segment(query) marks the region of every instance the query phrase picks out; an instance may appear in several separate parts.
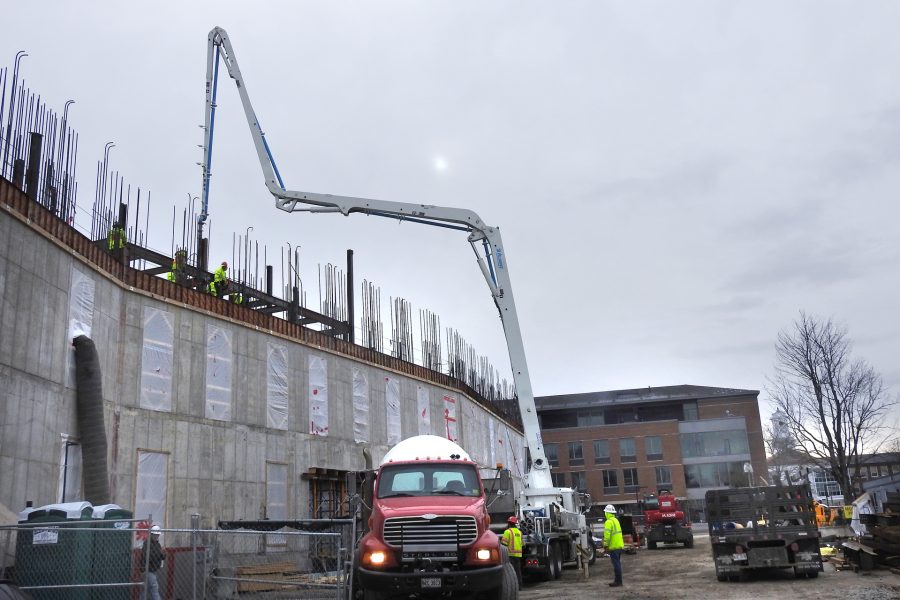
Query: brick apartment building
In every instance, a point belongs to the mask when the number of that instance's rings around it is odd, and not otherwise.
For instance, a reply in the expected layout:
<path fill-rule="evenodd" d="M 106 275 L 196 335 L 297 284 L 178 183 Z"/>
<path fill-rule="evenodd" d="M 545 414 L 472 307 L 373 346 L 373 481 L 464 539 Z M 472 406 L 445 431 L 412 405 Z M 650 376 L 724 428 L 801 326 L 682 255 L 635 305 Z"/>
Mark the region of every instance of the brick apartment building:
<path fill-rule="evenodd" d="M 668 489 L 684 502 L 695 521 L 703 518 L 705 492 L 709 489 L 763 484 L 768 472 L 758 405 L 758 391 L 685 385 L 537 397 L 536 404 L 547 455 L 556 485 L 575 487 L 591 495 L 594 508 L 592 515 L 610 502 L 627 512 L 637 512 L 637 502 L 645 495 Z"/>

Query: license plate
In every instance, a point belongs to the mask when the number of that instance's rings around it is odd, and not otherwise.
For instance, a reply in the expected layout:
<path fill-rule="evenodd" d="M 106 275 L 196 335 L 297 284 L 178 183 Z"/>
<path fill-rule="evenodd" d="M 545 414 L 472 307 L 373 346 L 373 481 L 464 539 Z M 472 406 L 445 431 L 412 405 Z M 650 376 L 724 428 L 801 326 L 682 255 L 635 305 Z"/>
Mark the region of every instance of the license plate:
<path fill-rule="evenodd" d="M 735 553 L 731 558 L 735 561 L 742 561 L 747 560 L 747 554 L 745 553 Z"/>
<path fill-rule="evenodd" d="M 421 579 L 421 587 L 430 589 L 439 588 L 442 586 L 442 582 L 441 578 L 435 577 L 426 577 Z"/>

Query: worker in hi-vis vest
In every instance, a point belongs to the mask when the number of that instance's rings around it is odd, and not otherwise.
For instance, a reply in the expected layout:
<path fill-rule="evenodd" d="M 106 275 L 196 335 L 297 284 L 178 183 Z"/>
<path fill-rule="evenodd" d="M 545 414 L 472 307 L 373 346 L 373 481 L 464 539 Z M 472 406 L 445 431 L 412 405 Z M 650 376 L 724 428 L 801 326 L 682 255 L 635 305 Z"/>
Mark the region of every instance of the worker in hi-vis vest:
<path fill-rule="evenodd" d="M 501 543 L 508 548 L 508 552 L 511 563 L 516 573 L 519 589 L 521 589 L 523 579 L 521 562 L 523 545 L 522 540 L 522 534 L 517 525 L 518 520 L 516 516 L 512 516 L 508 518 L 508 527 L 504 532 L 501 539 Z"/>
<path fill-rule="evenodd" d="M 614 578 L 613 582 L 609 583 L 609 587 L 618 587 L 623 585 L 622 578 L 621 559 L 621 555 L 624 548 L 624 541 L 621 526 L 617 517 L 615 507 L 609 503 L 604 510 L 605 515 L 603 544 L 604 552 L 610 556 L 614 573 Z"/>

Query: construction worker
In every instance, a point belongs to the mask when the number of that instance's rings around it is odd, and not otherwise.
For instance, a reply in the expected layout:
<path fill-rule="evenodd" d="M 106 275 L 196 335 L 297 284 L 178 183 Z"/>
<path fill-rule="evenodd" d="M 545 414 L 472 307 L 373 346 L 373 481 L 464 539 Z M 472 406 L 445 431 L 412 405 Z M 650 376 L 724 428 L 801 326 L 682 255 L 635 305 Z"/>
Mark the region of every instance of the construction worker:
<path fill-rule="evenodd" d="M 521 560 L 522 562 L 522 553 L 523 547 L 522 538 L 522 534 L 517 525 L 518 520 L 516 516 L 510 516 L 507 521 L 509 526 L 504 532 L 501 539 L 501 544 L 507 547 L 510 561 L 516 573 L 519 589 L 521 589 L 523 578 Z"/>
<path fill-rule="evenodd" d="M 621 526 L 616 515 L 616 508 L 609 503 L 604 510 L 605 515 L 603 545 L 603 552 L 610 556 L 614 573 L 614 578 L 613 582 L 609 583 L 609 587 L 619 587 L 623 585 L 622 579 L 621 560 L 621 556 L 624 546 L 624 541 Z"/>
<path fill-rule="evenodd" d="M 167 276 L 169 281 L 180 284 L 184 284 L 185 274 L 184 270 L 187 254 L 184 249 L 179 249 L 174 256 L 171 269 Z"/>
<path fill-rule="evenodd" d="M 239 292 L 235 292 L 230 294 L 229 298 L 233 304 L 242 304 L 243 302 L 243 294 Z"/>
<path fill-rule="evenodd" d="M 209 283 L 208 290 L 210 294 L 216 297 L 221 297 L 227 286 L 227 272 L 228 266 L 227 261 L 222 261 L 221 265 L 213 272 L 213 280 Z"/>
<path fill-rule="evenodd" d="M 117 220 L 108 231 L 108 251 L 113 254 L 117 260 L 121 261 L 125 246 L 126 237 L 125 230 Z"/>

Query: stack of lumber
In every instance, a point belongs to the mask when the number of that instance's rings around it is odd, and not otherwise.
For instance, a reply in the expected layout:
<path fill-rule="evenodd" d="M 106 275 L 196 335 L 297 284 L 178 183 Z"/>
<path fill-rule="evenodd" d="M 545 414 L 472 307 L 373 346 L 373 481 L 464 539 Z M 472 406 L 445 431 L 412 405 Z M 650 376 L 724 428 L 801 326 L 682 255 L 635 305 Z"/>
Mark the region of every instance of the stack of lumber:
<path fill-rule="evenodd" d="M 290 585 L 281 585 L 277 582 L 284 581 L 293 582 L 303 575 L 297 569 L 296 564 L 290 561 L 283 562 L 244 566 L 240 566 L 235 569 L 236 576 L 240 579 L 247 579 L 238 582 L 238 592 L 255 592 L 288 589 Z"/>

